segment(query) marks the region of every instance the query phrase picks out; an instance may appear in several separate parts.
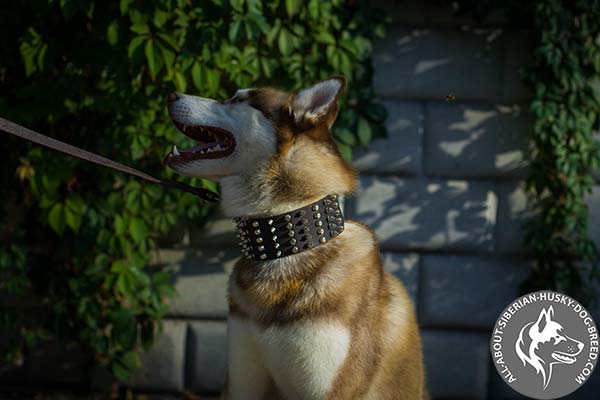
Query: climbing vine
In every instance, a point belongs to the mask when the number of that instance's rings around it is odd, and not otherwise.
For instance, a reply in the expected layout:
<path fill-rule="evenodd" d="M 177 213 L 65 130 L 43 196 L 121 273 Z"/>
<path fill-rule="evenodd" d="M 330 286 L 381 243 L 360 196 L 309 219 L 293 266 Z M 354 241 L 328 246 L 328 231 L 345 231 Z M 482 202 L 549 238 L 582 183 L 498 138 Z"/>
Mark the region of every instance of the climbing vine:
<path fill-rule="evenodd" d="M 533 25 L 537 39 L 531 63 L 526 69 L 525 79 L 533 94 L 531 109 L 535 119 L 533 134 L 533 153 L 530 176 L 527 181 L 527 190 L 538 214 L 525 228 L 525 241 L 534 250 L 536 263 L 525 286 L 526 290 L 548 288 L 568 293 L 585 302 L 592 300 L 593 293 L 590 285 L 600 280 L 597 264 L 598 250 L 588 234 L 588 210 L 585 199 L 592 189 L 594 182 L 592 172 L 600 167 L 600 144 L 595 136 L 600 130 L 600 93 L 598 85 L 600 76 L 600 0 L 544 0 L 536 2 L 533 14 Z"/>
<path fill-rule="evenodd" d="M 0 0 L 0 115 L 54 137 L 136 167 L 162 178 L 179 179 L 159 164 L 173 143 L 188 148 L 191 142 L 171 126 L 165 109 L 166 95 L 174 90 L 224 100 L 237 88 L 266 84 L 294 90 L 334 74 L 346 74 L 350 83 L 333 133 L 343 156 L 350 160 L 353 146 L 367 143 L 384 129 L 385 109 L 374 101 L 370 56 L 372 39 L 383 34 L 382 15 L 366 1 L 320 0 L 210 0 L 199 2 L 183 0 L 124 0 L 107 2 L 91 0 L 47 0 L 15 1 Z M 192 196 L 139 181 L 1 134 L 2 161 L 0 195 L 0 298 L 37 299 L 36 318 L 7 302 L 0 303 L 0 336 L 8 335 L 11 348 L 0 347 L 0 367 L 22 362 L 24 353 L 36 341 L 50 336 L 77 341 L 97 364 L 123 380 L 139 365 L 138 350 L 151 345 L 173 292 L 171 277 L 161 268 L 150 266 L 150 255 L 161 239 L 185 222 L 200 225 L 212 210 Z M 213 182 L 197 180 L 189 183 L 217 190 Z"/>

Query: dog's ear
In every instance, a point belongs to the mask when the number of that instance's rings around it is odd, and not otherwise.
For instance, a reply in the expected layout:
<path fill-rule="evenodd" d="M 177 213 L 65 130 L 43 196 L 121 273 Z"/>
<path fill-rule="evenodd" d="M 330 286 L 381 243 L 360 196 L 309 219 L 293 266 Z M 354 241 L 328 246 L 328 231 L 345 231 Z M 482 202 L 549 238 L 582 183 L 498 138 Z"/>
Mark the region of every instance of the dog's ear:
<path fill-rule="evenodd" d="M 538 318 L 538 319 L 535 324 L 536 325 L 539 332 L 541 333 L 549 322 L 551 321 L 551 317 L 553 316 L 554 312 L 553 307 L 551 306 L 547 309 L 542 309 Z"/>
<path fill-rule="evenodd" d="M 337 117 L 338 107 L 338 99 L 342 94 L 346 86 L 346 79 L 342 76 L 336 76 L 323 80 L 308 88 L 303 89 L 294 94 L 289 106 L 291 115 L 298 126 L 313 126 L 317 124 L 325 122 L 329 129 Z"/>

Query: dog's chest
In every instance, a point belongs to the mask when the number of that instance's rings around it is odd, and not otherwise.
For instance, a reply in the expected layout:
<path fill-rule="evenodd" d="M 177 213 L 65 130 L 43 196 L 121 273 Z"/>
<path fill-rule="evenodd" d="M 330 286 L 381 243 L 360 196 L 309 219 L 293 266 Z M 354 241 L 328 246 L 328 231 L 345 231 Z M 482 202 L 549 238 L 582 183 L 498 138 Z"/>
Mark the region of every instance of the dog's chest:
<path fill-rule="evenodd" d="M 324 398 L 331 389 L 338 371 L 343 364 L 348 354 L 350 342 L 350 330 L 338 322 L 332 321 L 306 321 L 296 322 L 282 326 L 261 327 L 246 319 L 229 332 L 230 335 L 251 335 L 258 351 L 258 356 L 269 371 L 278 388 L 286 398 L 295 399 L 295 398 L 312 399 Z"/>

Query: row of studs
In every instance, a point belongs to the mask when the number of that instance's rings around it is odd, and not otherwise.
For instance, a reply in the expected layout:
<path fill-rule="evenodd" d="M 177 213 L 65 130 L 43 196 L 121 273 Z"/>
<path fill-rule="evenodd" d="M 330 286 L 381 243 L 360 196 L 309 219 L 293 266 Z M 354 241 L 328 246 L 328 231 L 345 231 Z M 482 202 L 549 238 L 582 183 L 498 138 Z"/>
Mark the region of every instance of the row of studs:
<path fill-rule="evenodd" d="M 337 201 L 337 196 L 333 195 L 323 201 L 326 214 L 334 214 L 327 216 L 328 226 L 331 230 L 331 236 L 336 237 L 343 229 L 343 222 Z M 238 229 L 239 244 L 242 248 L 242 251 L 246 258 L 250 259 L 254 257 L 251 251 L 250 246 L 249 232 L 246 228 L 247 222 L 236 220 Z M 313 219 L 319 220 L 315 222 L 317 229 L 316 233 L 320 236 L 319 241 L 324 244 L 327 240 L 324 235 L 325 231 L 322 228 L 323 222 L 320 220 L 319 205 L 315 204 L 311 208 L 314 212 Z M 291 249 L 293 253 L 298 253 L 300 249 L 296 245 L 297 241 L 294 237 L 293 224 L 291 223 L 292 217 L 290 214 L 286 214 L 283 219 L 287 222 L 286 227 L 290 240 L 290 244 L 294 245 Z M 263 233 L 257 228 L 261 225 L 255 220 L 251 227 L 256 228 L 253 235 L 258 236 L 255 241 L 259 244 L 257 247 L 258 251 L 264 251 L 263 239 L 260 235 Z M 305 226 L 303 230 L 305 234 L 304 238 L 307 242 L 304 246 L 308 248 L 312 247 L 312 238 L 309 227 Z M 278 236 L 273 234 L 274 247 L 278 249 L 281 245 L 277 242 Z M 309 221 L 306 217 L 301 220 L 303 225 L 308 225 Z M 263 253 L 258 257 L 263 260 L 267 258 L 267 254 Z M 300 210 L 299 216 L 306 216 L 306 210 Z M 271 233 L 275 233 L 277 229 L 272 226 L 270 229 Z M 268 224 L 273 226 L 274 220 L 269 218 Z M 278 258 L 282 255 L 281 251 L 277 250 L 276 255 Z M 340 230 L 335 230 L 340 227 Z"/>

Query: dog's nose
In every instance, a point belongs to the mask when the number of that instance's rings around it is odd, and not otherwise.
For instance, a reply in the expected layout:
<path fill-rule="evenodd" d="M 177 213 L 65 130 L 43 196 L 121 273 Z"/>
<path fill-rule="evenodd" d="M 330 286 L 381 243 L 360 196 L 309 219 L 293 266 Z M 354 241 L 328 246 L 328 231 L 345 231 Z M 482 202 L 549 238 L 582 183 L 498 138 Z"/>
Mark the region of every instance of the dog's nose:
<path fill-rule="evenodd" d="M 170 103 L 176 101 L 179 97 L 177 93 L 171 93 L 167 96 L 167 100 L 169 104 Z"/>

